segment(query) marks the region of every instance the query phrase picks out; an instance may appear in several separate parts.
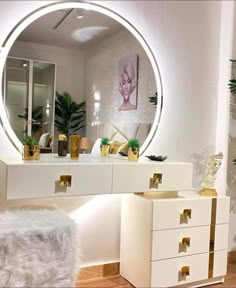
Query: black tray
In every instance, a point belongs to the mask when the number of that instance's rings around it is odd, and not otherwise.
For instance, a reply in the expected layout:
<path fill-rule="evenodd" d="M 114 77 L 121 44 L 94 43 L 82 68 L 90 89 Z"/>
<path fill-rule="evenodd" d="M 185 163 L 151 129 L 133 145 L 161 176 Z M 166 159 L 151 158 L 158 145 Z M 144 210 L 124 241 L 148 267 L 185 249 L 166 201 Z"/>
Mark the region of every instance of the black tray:
<path fill-rule="evenodd" d="M 148 155 L 150 156 L 144 156 L 153 161 L 163 161 L 167 159 L 167 156 L 162 156 L 158 155 L 160 156 L 152 155 Z"/>

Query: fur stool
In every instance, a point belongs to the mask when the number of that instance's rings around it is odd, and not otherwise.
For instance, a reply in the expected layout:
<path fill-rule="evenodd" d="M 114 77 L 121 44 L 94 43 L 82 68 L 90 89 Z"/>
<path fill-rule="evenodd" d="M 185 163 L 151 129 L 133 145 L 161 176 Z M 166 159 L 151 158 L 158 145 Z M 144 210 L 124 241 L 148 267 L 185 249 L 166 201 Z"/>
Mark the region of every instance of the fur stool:
<path fill-rule="evenodd" d="M 74 287 L 78 270 L 77 251 L 77 228 L 75 223 L 65 214 L 56 210 L 42 210 L 16 209 L 0 213 L 0 287 L 65 287 Z"/>

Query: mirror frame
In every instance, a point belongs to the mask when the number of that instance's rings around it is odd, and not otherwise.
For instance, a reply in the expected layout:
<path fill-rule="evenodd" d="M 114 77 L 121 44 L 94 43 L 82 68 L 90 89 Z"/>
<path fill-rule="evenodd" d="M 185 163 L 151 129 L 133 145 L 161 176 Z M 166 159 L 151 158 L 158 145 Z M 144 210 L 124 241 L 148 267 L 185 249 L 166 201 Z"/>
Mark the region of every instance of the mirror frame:
<path fill-rule="evenodd" d="M 163 100 L 163 91 L 161 78 L 158 66 L 156 60 L 152 51 L 148 44 L 141 34 L 137 30 L 134 26 L 123 17 L 110 9 L 92 2 L 72 2 L 58 2 L 46 5 L 39 8 L 33 11 L 24 17 L 11 31 L 6 38 L 2 45 L 0 52 L 1 52 L 0 63 L 0 77 L 1 81 L 0 88 L 0 122 L 6 134 L 10 141 L 17 150 L 22 154 L 22 144 L 14 132 L 8 120 L 6 111 L 3 103 L 2 94 L 2 81 L 4 66 L 9 52 L 15 41 L 22 31 L 34 21 L 44 15 L 57 10 L 62 9 L 67 9 L 76 8 L 87 9 L 95 11 L 106 15 L 112 18 L 117 21 L 130 31 L 139 42 L 145 51 L 151 63 L 154 73 L 156 81 L 158 99 L 156 109 L 155 117 L 150 131 L 144 143 L 140 148 L 140 155 L 143 154 L 150 144 L 158 128 L 162 112 Z"/>

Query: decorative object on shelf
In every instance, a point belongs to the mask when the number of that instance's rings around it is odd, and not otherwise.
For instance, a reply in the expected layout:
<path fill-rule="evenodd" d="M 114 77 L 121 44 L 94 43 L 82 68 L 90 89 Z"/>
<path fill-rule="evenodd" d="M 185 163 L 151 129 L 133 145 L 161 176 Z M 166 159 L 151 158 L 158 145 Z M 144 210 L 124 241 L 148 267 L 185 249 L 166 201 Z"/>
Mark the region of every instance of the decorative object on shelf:
<path fill-rule="evenodd" d="M 58 137 L 58 156 L 65 156 L 67 155 L 68 145 L 68 140 L 67 136 L 63 134 L 59 134 Z"/>
<path fill-rule="evenodd" d="M 133 138 L 128 141 L 128 148 L 129 146 L 128 153 L 128 160 L 131 161 L 137 161 L 139 157 L 139 146 L 140 148 L 139 140 L 134 138 Z"/>
<path fill-rule="evenodd" d="M 144 156 L 151 160 L 156 161 L 163 161 L 167 159 L 167 156 L 163 156 L 159 155 L 160 156 L 152 155 L 146 155 L 148 156 Z"/>
<path fill-rule="evenodd" d="M 80 136 L 77 134 L 72 134 L 70 137 L 70 158 L 73 160 L 78 160 L 79 158 L 79 146 Z"/>
<path fill-rule="evenodd" d="M 22 156 L 23 160 L 39 160 L 40 158 L 40 151 L 38 143 L 38 140 L 33 136 L 26 136 L 23 140 L 23 154 Z"/>
<path fill-rule="evenodd" d="M 56 93 L 55 110 L 55 114 L 57 118 L 55 121 L 55 126 L 57 127 L 58 131 L 64 134 L 68 137 L 69 137 L 69 135 L 74 133 L 84 127 L 85 127 L 85 122 L 86 112 L 85 110 L 86 106 L 86 102 L 84 101 L 80 103 L 79 104 L 73 101 L 72 100 L 72 96 L 67 92 L 62 93 L 64 94 L 59 94 L 57 91 Z"/>
<path fill-rule="evenodd" d="M 215 188 L 214 187 L 214 183 L 216 179 L 216 175 L 221 165 L 223 157 L 223 153 L 222 152 L 218 152 L 220 153 L 210 156 L 210 158 L 208 164 L 207 163 L 206 175 L 201 185 L 200 195 L 205 196 L 217 196 L 217 193 Z"/>
<path fill-rule="evenodd" d="M 157 99 L 158 96 L 156 91 L 153 96 L 147 97 L 149 98 L 149 102 L 153 104 L 155 106 L 157 106 L 157 101 L 158 97 Z"/>
<path fill-rule="evenodd" d="M 79 148 L 84 151 L 82 152 L 85 153 L 85 152 L 90 150 L 91 146 L 91 139 L 87 137 L 82 137 L 80 140 Z"/>
<path fill-rule="evenodd" d="M 110 145 L 110 141 L 108 137 L 103 137 L 102 139 L 101 137 L 101 142 L 100 146 L 101 156 L 107 156 L 109 155 Z"/>

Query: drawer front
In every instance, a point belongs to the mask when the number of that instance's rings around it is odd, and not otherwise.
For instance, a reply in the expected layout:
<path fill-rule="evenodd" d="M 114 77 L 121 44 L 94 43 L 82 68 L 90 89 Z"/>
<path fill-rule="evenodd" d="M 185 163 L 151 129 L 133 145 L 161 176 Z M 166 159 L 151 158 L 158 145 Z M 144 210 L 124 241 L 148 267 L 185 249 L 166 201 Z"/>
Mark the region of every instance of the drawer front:
<path fill-rule="evenodd" d="M 229 223 L 229 216 L 230 206 L 229 208 L 230 202 L 230 198 L 226 196 L 224 197 L 215 198 L 217 199 L 216 210 L 216 224 Z"/>
<path fill-rule="evenodd" d="M 217 277 L 224 276 L 227 274 L 227 260 L 228 254 L 227 250 L 222 250 L 224 251 L 218 251 L 214 253 L 214 258 L 213 273 L 213 277 Z"/>
<path fill-rule="evenodd" d="M 207 254 L 202 254 L 190 256 L 158 261 L 150 262 L 152 263 L 151 267 L 151 287 L 167 287 L 179 285 L 201 280 L 208 279 L 208 272 L 209 254 L 205 253 Z M 189 276 L 182 275 L 181 270 L 182 267 L 189 267 Z"/>
<path fill-rule="evenodd" d="M 214 245 L 214 249 L 215 251 L 228 249 L 228 243 L 229 225 L 227 224 L 218 224 L 220 225 L 215 225 L 215 234 Z"/>
<path fill-rule="evenodd" d="M 178 229 L 158 231 L 153 231 L 152 236 L 152 261 L 182 256 L 186 256 L 194 254 L 207 253 L 209 252 L 210 234 L 210 226 L 201 226 L 203 227 L 198 227 Z"/>
<path fill-rule="evenodd" d="M 81 195 L 106 194 L 111 192 L 112 166 L 108 164 L 101 164 L 97 165 L 93 164 L 84 164 L 78 165 L 76 165 L 12 165 L 8 166 L 7 181 L 7 199 L 22 199 L 26 198 L 51 197 Z M 71 187 L 60 187 L 60 175 L 72 175 Z"/>
<path fill-rule="evenodd" d="M 209 198 L 204 199 L 204 198 L 196 199 L 175 199 L 163 200 L 157 201 L 159 200 L 153 200 L 153 219 L 152 230 L 160 230 L 167 229 L 188 227 L 195 226 L 210 225 L 211 217 L 211 199 Z"/>
<path fill-rule="evenodd" d="M 147 164 L 139 163 L 114 164 L 113 169 L 113 193 L 135 192 L 158 191 L 186 190 L 190 189 L 192 186 L 192 164 L 186 163 L 179 164 L 170 163 L 154 164 L 150 161 L 151 162 Z M 152 178 L 154 173 L 162 174 L 162 179 L 158 186 L 152 187 L 153 186 L 150 179 Z"/>

